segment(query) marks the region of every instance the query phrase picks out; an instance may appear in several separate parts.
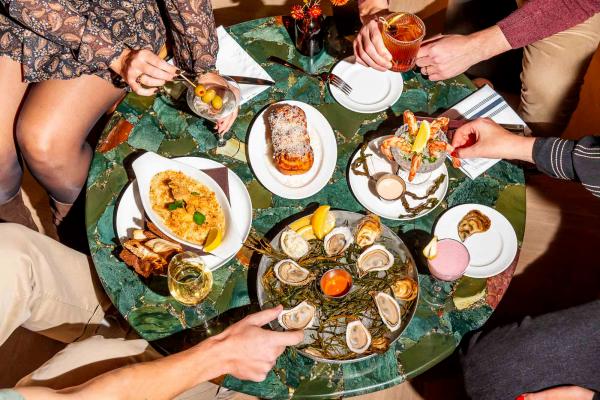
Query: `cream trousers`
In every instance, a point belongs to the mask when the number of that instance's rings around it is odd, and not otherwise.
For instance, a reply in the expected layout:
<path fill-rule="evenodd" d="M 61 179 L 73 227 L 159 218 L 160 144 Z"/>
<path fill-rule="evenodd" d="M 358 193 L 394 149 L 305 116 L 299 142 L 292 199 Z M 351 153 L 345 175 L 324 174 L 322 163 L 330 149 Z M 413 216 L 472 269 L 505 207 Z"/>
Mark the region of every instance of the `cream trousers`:
<path fill-rule="evenodd" d="M 110 301 L 103 292 L 89 259 L 84 255 L 64 246 L 50 238 L 17 224 L 0 223 L 0 321 L 0 344 L 4 343 L 14 330 L 20 326 L 60 341 L 70 344 L 38 369 L 20 381 L 18 385 L 41 385 L 56 388 L 66 387 L 78 384 L 102 373 L 127 364 L 154 359 L 158 356 L 144 339 L 124 340 L 125 333 L 116 322 L 107 320 L 104 311 L 110 307 Z M 109 339 L 98 334 L 114 337 L 122 337 Z M 0 363 L 0 369 L 9 367 Z"/>
<path fill-rule="evenodd" d="M 522 84 L 519 113 L 532 129 L 536 136 L 560 136 L 566 127 L 578 103 L 581 86 L 591 60 L 598 47 L 600 40 L 600 12 L 586 21 L 569 29 L 524 47 L 521 78 Z"/>

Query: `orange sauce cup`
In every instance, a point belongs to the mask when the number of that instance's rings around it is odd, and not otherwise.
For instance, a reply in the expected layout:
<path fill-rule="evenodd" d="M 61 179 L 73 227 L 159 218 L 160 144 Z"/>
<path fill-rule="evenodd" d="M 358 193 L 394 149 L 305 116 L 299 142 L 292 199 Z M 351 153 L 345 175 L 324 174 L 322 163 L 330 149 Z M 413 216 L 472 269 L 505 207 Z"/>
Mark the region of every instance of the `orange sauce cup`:
<path fill-rule="evenodd" d="M 349 293 L 353 283 L 352 276 L 345 270 L 337 268 L 336 269 L 332 269 L 323 274 L 320 280 L 320 286 L 322 291 L 325 296 L 333 298 L 339 298 L 344 296 Z"/>

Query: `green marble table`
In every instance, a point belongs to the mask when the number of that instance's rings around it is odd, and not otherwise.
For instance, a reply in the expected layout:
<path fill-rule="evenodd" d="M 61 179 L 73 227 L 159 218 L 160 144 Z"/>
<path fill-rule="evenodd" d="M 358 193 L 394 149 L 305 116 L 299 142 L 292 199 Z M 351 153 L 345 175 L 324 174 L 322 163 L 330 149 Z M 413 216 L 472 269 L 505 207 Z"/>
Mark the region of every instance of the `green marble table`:
<path fill-rule="evenodd" d="M 244 105 L 224 147 L 218 147 L 211 124 L 190 114 L 166 96 L 144 98 L 131 94 L 120 104 L 106 127 L 94 157 L 88 177 L 86 219 L 89 243 L 98 275 L 113 303 L 141 336 L 151 341 L 156 348 L 165 353 L 178 352 L 221 330 L 257 308 L 254 292 L 256 274 L 250 255 L 243 251 L 232 261 L 215 274 L 215 287 L 209 298 L 197 307 L 184 307 L 169 296 L 165 281 L 160 279 L 143 280 L 117 258 L 118 241 L 114 226 L 114 217 L 120 194 L 132 177 L 128 168 L 132 155 L 139 150 L 154 151 L 167 156 L 191 155 L 211 158 L 228 166 L 245 182 L 253 203 L 253 230 L 264 235 L 281 221 L 320 203 L 341 209 L 365 212 L 349 190 L 346 174 L 350 157 L 364 139 L 388 133 L 400 124 L 402 111 L 407 109 L 426 114 L 441 112 L 473 92 L 475 88 L 465 75 L 435 84 L 412 72 L 405 74 L 405 88 L 400 100 L 385 112 L 369 115 L 353 113 L 337 104 L 323 84 L 265 60 L 271 54 L 315 70 L 329 70 L 337 60 L 330 55 L 348 48 L 348 43 L 329 38 L 329 50 L 313 61 L 301 56 L 295 51 L 281 18 L 269 18 L 239 24 L 227 30 L 272 76 L 276 85 Z M 487 279 L 462 278 L 452 289 L 452 297 L 443 309 L 434 309 L 420 302 L 415 316 L 399 340 L 384 354 L 362 362 L 340 365 L 316 363 L 288 349 L 280 358 L 275 368 L 263 383 L 242 382 L 228 375 L 221 383 L 228 388 L 265 398 L 336 398 L 372 392 L 396 385 L 425 371 L 452 353 L 464 334 L 482 326 L 491 315 L 507 288 L 517 261 L 501 275 Z M 324 114 L 334 128 L 338 145 L 338 159 L 334 174 L 326 187 L 314 196 L 303 200 L 287 200 L 271 194 L 254 177 L 246 159 L 245 141 L 249 126 L 257 113 L 269 104 L 284 99 L 306 101 Z M 510 220 L 521 244 L 525 222 L 525 190 L 522 169 L 506 162 L 500 162 L 474 181 L 449 166 L 450 184 L 448 194 L 440 206 L 425 217 L 409 222 L 383 221 L 402 237 L 412 249 L 422 245 L 434 222 L 446 208 L 462 203 L 475 202 L 494 207 Z M 421 269 L 421 285 L 430 285 L 428 273 Z"/>

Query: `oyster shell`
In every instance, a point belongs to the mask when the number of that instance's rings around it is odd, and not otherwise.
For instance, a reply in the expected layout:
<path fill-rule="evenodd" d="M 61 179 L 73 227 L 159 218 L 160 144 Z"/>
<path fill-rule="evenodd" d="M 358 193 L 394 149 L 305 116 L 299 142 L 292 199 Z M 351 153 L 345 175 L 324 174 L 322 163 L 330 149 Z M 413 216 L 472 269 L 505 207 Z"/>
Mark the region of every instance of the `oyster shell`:
<path fill-rule="evenodd" d="M 367 214 L 359 223 L 357 227 L 356 236 L 356 243 L 361 247 L 365 247 L 371 245 L 381 236 L 382 232 L 382 227 L 381 222 L 379 216 L 372 214 Z"/>
<path fill-rule="evenodd" d="M 330 233 L 325 236 L 324 241 L 324 246 L 326 254 L 330 256 L 335 256 L 343 253 L 353 242 L 353 238 L 352 233 L 350 229 L 346 227 L 339 227 L 333 229 Z"/>
<path fill-rule="evenodd" d="M 389 339 L 383 336 L 382 337 L 376 338 L 372 340 L 371 349 L 376 352 L 379 353 L 383 353 L 387 351 L 389 347 L 390 341 Z"/>
<path fill-rule="evenodd" d="M 273 271 L 278 280 L 283 283 L 292 286 L 303 286 L 305 285 L 314 279 L 314 275 L 307 269 L 302 267 L 294 261 L 290 259 L 286 259 L 278 262 L 273 268 Z"/>
<path fill-rule="evenodd" d="M 291 309 L 283 310 L 278 317 L 279 324 L 287 330 L 303 330 L 311 326 L 314 321 L 316 313 L 316 308 L 312 305 L 305 301 L 304 301 Z"/>
<path fill-rule="evenodd" d="M 460 238 L 463 242 L 470 236 L 477 233 L 481 233 L 487 231 L 491 225 L 491 221 L 489 217 L 482 213 L 478 210 L 471 210 L 459 221 L 458 228 L 458 233 Z"/>
<path fill-rule="evenodd" d="M 399 280 L 390 285 L 396 299 L 406 301 L 410 301 L 415 299 L 417 295 L 418 291 L 418 286 L 417 282 L 410 278 L 404 278 L 406 279 Z"/>
<path fill-rule="evenodd" d="M 370 347 L 371 343 L 371 335 L 367 328 L 363 325 L 361 321 L 356 320 L 347 324 L 346 333 L 346 342 L 349 349 L 353 352 L 359 354 L 363 353 Z"/>
<path fill-rule="evenodd" d="M 281 234 L 280 241 L 280 245 L 285 254 L 291 258 L 296 260 L 306 255 L 309 251 L 309 245 L 308 241 L 304 239 L 301 235 L 296 232 L 292 230 L 286 230 Z"/>
<path fill-rule="evenodd" d="M 378 292 L 374 297 L 375 302 L 377 306 L 380 316 L 382 320 L 391 331 L 393 332 L 400 328 L 401 322 L 401 312 L 400 307 L 396 300 L 391 296 L 383 292 Z"/>
<path fill-rule="evenodd" d="M 361 277 L 372 271 L 384 271 L 390 268 L 394 262 L 394 257 L 383 245 L 374 245 L 363 251 L 363 252 L 359 257 L 356 263 L 359 277 Z"/>

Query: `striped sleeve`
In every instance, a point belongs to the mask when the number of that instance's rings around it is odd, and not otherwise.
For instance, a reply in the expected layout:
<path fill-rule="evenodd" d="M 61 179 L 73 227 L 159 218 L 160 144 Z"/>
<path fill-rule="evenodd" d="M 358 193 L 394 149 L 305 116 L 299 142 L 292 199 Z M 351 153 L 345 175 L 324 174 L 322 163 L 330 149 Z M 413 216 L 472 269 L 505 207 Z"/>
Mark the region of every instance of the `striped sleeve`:
<path fill-rule="evenodd" d="M 600 136 L 587 136 L 578 141 L 567 140 L 558 138 L 539 138 L 535 140 L 533 151 L 533 157 L 537 167 L 540 171 L 556 178 L 570 180 L 577 180 L 581 182 L 585 188 L 591 192 L 596 196 L 600 197 Z"/>

